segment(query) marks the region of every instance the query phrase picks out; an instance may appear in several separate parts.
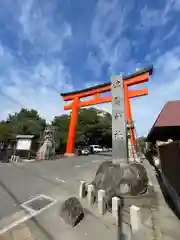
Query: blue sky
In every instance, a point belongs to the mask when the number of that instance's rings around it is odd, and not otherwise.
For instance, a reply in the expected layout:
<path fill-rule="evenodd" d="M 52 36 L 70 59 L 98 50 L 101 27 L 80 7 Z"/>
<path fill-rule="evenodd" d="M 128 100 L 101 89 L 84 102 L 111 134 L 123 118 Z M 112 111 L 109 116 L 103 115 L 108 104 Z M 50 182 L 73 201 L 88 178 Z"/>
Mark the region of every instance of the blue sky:
<path fill-rule="evenodd" d="M 132 110 L 137 129 L 138 135 L 145 135 L 150 128 L 164 104 L 169 100 L 179 99 L 180 85 L 180 0 L 160 0 L 156 1 L 142 0 L 137 1 L 131 0 L 93 0 L 85 1 L 65 0 L 1 0 L 0 7 L 0 99 L 1 119 L 5 119 L 9 113 L 19 111 L 21 107 L 37 109 L 42 116 L 50 120 L 56 115 L 62 114 L 64 104 L 59 93 L 79 89 L 109 81 L 112 75 L 121 73 L 125 75 L 152 64 L 155 68 L 153 75 L 148 83 L 149 95 L 132 101 Z M 111 103 L 99 105 L 98 108 L 111 111 Z"/>

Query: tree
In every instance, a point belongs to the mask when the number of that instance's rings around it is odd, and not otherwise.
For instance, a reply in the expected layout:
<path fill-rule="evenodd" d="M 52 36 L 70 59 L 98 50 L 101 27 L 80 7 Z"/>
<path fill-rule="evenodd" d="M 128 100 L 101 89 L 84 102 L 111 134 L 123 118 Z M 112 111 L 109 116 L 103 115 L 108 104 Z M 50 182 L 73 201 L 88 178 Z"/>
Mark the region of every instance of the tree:
<path fill-rule="evenodd" d="M 76 145 L 83 144 L 102 144 L 100 145 L 111 147 L 112 143 L 112 122 L 111 115 L 105 111 L 101 111 L 95 108 L 90 108 L 86 109 L 80 109 L 78 113 L 78 120 L 76 134 Z M 7 121 L 0 122 L 0 141 L 6 141 L 9 139 L 15 138 L 15 136 L 19 134 L 28 135 L 35 135 L 36 138 L 39 139 L 42 132 L 43 132 L 46 125 L 46 121 L 40 117 L 37 111 L 33 109 L 29 110 L 22 108 L 19 113 L 9 114 Z M 52 123 L 55 127 L 56 131 L 55 138 L 56 136 L 56 145 L 57 149 L 64 153 L 67 142 L 68 135 L 69 129 L 70 119 L 70 115 L 64 115 L 54 117 Z"/>
<path fill-rule="evenodd" d="M 63 115 L 59 116 L 55 116 L 52 122 L 53 126 L 54 125 L 56 129 L 55 139 L 56 137 L 56 149 L 58 149 L 61 153 L 61 151 L 63 152 L 65 151 L 65 147 L 67 142 L 69 127 L 70 120 L 70 116 L 66 115 Z"/>
<path fill-rule="evenodd" d="M 78 113 L 77 133 L 76 138 L 76 144 L 78 144 L 81 142 L 85 144 L 87 144 L 91 143 L 92 138 L 95 132 L 95 129 L 98 123 L 98 120 L 97 109 L 93 108 L 88 108 L 90 109 L 80 109 Z M 94 141 L 98 140 L 95 137 Z"/>
<path fill-rule="evenodd" d="M 78 115 L 78 119 L 76 131 L 76 140 L 75 142 L 76 146 L 79 145 L 100 144 L 110 147 L 112 146 L 112 137 L 111 128 L 112 128 L 111 124 L 112 120 L 111 121 L 111 116 L 108 112 L 101 111 L 95 108 L 90 108 L 86 109 L 79 109 Z M 53 119 L 52 123 L 56 128 L 56 137 L 57 149 L 63 152 L 67 143 L 68 134 L 69 130 L 70 119 L 70 115 L 63 115 L 61 116 L 57 116 Z"/>
<path fill-rule="evenodd" d="M 0 123 L 0 142 L 7 142 L 10 137 L 11 132 L 11 128 L 9 123 L 7 121 L 3 121 L 1 122 Z"/>
<path fill-rule="evenodd" d="M 9 122 L 11 130 L 11 134 L 13 138 L 15 136 L 18 134 L 31 135 L 35 135 L 36 137 L 40 137 L 41 132 L 44 131 L 45 125 L 46 125 L 46 121 L 40 117 L 37 111 L 33 109 L 29 110 L 22 108 L 20 112 L 19 113 L 11 114 L 9 116 L 7 120 Z"/>
<path fill-rule="evenodd" d="M 76 141 L 77 145 L 79 141 L 79 136 L 81 136 L 81 141 L 82 139 L 84 143 L 91 144 L 101 144 L 109 146 L 111 146 L 112 142 L 112 135 L 111 131 L 112 125 L 111 115 L 105 111 L 101 111 L 95 108 L 90 108 L 86 109 L 80 109 L 79 112 L 78 116 L 77 135 Z"/>
<path fill-rule="evenodd" d="M 140 151 L 144 153 L 145 152 L 146 144 L 146 138 L 142 136 L 143 137 L 140 137 L 136 140 L 137 146 L 139 148 L 139 152 Z"/>
<path fill-rule="evenodd" d="M 107 112 L 103 112 L 103 116 L 102 114 L 100 121 L 100 125 L 99 127 L 101 131 L 101 138 L 99 139 L 99 143 L 104 146 L 111 147 L 112 147 L 112 118 L 111 114 Z"/>

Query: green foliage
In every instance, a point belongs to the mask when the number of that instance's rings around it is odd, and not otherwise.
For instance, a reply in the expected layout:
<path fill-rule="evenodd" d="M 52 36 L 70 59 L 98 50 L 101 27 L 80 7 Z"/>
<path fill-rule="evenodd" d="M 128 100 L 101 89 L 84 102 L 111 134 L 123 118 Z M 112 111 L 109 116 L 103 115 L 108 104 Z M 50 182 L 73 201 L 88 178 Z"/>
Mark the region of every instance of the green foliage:
<path fill-rule="evenodd" d="M 78 117 L 77 134 L 76 141 L 77 145 L 81 141 L 88 144 L 102 144 L 111 147 L 112 143 L 112 136 L 111 132 L 112 124 L 111 116 L 109 113 L 95 109 L 96 108 L 90 108 L 86 109 L 81 109 L 79 112 Z"/>
<path fill-rule="evenodd" d="M 10 124 L 8 122 L 2 121 L 0 124 L 0 142 L 7 142 L 10 136 L 10 131 L 11 133 L 10 128 Z"/>
<path fill-rule="evenodd" d="M 101 111 L 95 108 L 88 108 L 86 109 L 80 109 L 78 113 L 78 119 L 76 135 L 76 144 L 100 144 L 106 146 L 111 147 L 112 143 L 112 133 L 111 135 L 112 123 L 111 114 L 104 111 Z M 9 115 L 6 121 L 0 123 L 0 141 L 6 141 L 13 138 L 18 134 L 31 135 L 35 135 L 38 139 L 41 133 L 43 132 L 46 124 L 45 120 L 40 117 L 37 111 L 33 109 L 29 110 L 22 108 L 20 112 Z M 56 149 L 64 151 L 67 142 L 70 120 L 70 115 L 62 115 L 60 116 L 55 116 L 52 122 L 56 129 Z"/>
<path fill-rule="evenodd" d="M 139 137 L 136 141 L 138 147 L 141 152 L 145 152 L 146 142 L 145 140 L 147 139 L 144 137 Z"/>
<path fill-rule="evenodd" d="M 98 144 L 109 147 L 112 147 L 112 120 L 111 115 L 107 112 L 99 110 L 95 108 L 87 108 L 85 109 L 80 109 L 78 113 L 78 119 L 76 135 L 76 145 L 83 144 Z M 40 117 L 37 111 L 33 109 L 29 110 L 22 108 L 19 113 L 10 114 L 7 119 L 7 121 L 0 122 L 0 142 L 6 142 L 10 139 L 14 138 L 18 134 L 27 134 L 34 135 L 38 140 L 44 129 L 46 124 L 45 120 Z M 67 115 L 55 116 L 52 122 L 56 129 L 56 147 L 57 151 L 64 152 L 66 146 L 68 135 L 70 120 L 70 115 L 66 114 Z M 145 137 L 141 137 L 137 139 L 137 145 L 142 152 L 145 148 Z"/>
<path fill-rule="evenodd" d="M 55 116 L 52 122 L 52 123 L 56 128 L 56 149 L 64 151 L 65 149 L 65 148 L 67 141 L 69 128 L 70 118 L 68 115 L 62 115 L 60 116 Z"/>
<path fill-rule="evenodd" d="M 110 147 L 112 146 L 112 142 L 111 123 L 112 123 L 111 116 L 108 112 L 100 111 L 94 108 L 89 108 L 87 109 L 80 109 L 78 113 L 78 119 L 76 133 L 76 145 L 83 144 L 101 144 Z M 69 128 L 70 120 L 70 116 L 68 115 L 60 115 L 62 116 L 57 116 L 53 119 L 52 124 L 57 127 L 56 128 L 56 144 L 57 144 L 56 148 L 61 151 L 65 151 L 65 147 L 67 142 Z"/>
<path fill-rule="evenodd" d="M 9 138 L 11 139 L 13 138 L 18 134 L 36 135 L 34 136 L 38 138 L 39 138 L 41 133 L 44 129 L 46 124 L 45 120 L 41 118 L 36 110 L 29 110 L 22 108 L 20 112 L 18 113 L 10 114 L 8 117 L 6 122 L 1 122 L 0 125 L 0 137 L 1 141 L 6 141 L 8 137 Z"/>

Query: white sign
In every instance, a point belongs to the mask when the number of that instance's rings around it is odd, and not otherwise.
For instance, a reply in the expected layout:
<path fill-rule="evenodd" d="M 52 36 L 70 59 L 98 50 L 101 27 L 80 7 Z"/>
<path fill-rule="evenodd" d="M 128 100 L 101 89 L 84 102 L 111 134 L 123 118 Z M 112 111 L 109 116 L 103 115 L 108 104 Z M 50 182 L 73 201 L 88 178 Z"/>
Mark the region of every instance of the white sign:
<path fill-rule="evenodd" d="M 31 144 L 31 139 L 20 139 L 17 141 L 17 145 L 16 149 L 19 150 L 30 150 Z"/>

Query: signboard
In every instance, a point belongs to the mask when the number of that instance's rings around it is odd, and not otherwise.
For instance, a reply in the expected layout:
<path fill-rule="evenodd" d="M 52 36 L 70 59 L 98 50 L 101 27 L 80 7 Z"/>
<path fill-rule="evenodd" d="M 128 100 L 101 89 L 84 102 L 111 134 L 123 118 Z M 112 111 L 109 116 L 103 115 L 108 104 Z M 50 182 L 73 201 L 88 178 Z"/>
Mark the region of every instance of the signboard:
<path fill-rule="evenodd" d="M 16 149 L 19 150 L 30 150 L 31 145 L 31 141 L 33 140 L 29 139 L 20 139 L 17 141 L 17 145 Z"/>

